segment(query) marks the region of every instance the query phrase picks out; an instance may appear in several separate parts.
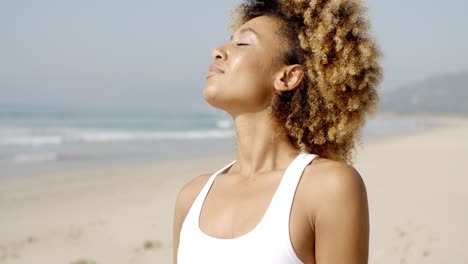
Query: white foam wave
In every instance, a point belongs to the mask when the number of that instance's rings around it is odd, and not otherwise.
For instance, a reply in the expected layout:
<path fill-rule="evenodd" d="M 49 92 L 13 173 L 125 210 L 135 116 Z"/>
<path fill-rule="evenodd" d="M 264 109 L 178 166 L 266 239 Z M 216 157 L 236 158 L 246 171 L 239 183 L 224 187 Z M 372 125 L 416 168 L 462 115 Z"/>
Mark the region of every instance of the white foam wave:
<path fill-rule="evenodd" d="M 97 132 L 85 133 L 80 137 L 86 142 L 106 142 L 117 141 L 140 140 L 153 140 L 176 139 L 196 139 L 219 138 L 225 138 L 230 137 L 234 134 L 233 131 L 227 130 L 204 130 L 197 131 L 179 131 L 157 132 Z"/>
<path fill-rule="evenodd" d="M 37 133 L 13 133 L 6 133 L 3 131 L 0 135 L 0 145 L 21 146 L 31 146 L 35 147 L 47 145 L 56 145 L 70 143 L 95 143 L 116 142 L 138 140 L 168 140 L 172 139 L 183 140 L 189 140 L 217 138 L 228 138 L 234 135 L 233 130 L 222 129 L 204 130 L 174 131 L 128 131 L 106 130 L 83 130 L 78 129 L 74 130 L 68 129 L 58 131 L 40 132 L 44 135 L 37 135 Z"/>
<path fill-rule="evenodd" d="M 217 127 L 221 128 L 222 129 L 227 129 L 232 127 L 233 123 L 232 119 L 222 119 L 217 121 Z"/>
<path fill-rule="evenodd" d="M 34 135 L 29 136 L 25 135 L 26 136 L 7 136 L 9 135 L 0 137 L 0 145 L 27 145 L 32 146 L 53 145 L 62 144 L 64 139 L 60 136 L 32 136 Z"/>
<path fill-rule="evenodd" d="M 54 153 L 38 153 L 36 154 L 18 154 L 14 156 L 13 161 L 17 163 L 32 163 L 50 161 L 57 161 L 58 159 L 58 155 Z"/>

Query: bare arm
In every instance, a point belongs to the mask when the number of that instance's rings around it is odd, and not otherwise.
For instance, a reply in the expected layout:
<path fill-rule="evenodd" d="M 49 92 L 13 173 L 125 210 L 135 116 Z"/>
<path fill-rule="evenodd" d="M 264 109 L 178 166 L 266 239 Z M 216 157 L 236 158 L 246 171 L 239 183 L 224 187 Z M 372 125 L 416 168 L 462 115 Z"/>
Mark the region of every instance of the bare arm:
<path fill-rule="evenodd" d="M 184 186 L 179 193 L 177 197 L 176 202 L 174 213 L 173 228 L 173 263 L 176 264 L 177 262 L 177 254 L 179 243 L 181 227 L 189 210 L 197 196 L 205 184 L 211 174 L 207 174 L 195 178 Z"/>
<path fill-rule="evenodd" d="M 321 198 L 320 205 L 317 209 L 314 221 L 316 241 L 315 250 L 316 264 L 333 264 L 337 263 L 358 264 L 364 264 L 368 262 L 369 230 L 369 219 L 367 195 L 364 183 L 359 173 L 350 166 L 342 164 L 340 164 L 327 169 L 323 186 L 321 190 Z"/>

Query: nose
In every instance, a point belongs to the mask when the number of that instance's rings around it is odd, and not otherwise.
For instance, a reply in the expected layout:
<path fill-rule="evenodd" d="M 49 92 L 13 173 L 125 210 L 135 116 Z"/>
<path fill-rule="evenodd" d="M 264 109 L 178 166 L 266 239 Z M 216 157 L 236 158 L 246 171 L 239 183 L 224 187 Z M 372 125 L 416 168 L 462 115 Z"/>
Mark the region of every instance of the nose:
<path fill-rule="evenodd" d="M 226 60 L 227 58 L 227 54 L 223 47 L 224 46 L 222 46 L 215 48 L 212 52 L 212 56 L 216 62 L 217 59 L 218 60 Z"/>

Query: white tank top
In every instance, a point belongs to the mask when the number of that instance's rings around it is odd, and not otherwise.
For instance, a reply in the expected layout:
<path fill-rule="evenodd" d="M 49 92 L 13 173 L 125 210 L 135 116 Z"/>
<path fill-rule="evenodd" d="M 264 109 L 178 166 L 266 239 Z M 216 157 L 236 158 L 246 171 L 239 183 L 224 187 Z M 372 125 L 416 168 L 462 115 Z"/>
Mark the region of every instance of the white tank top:
<path fill-rule="evenodd" d="M 209 236 L 202 231 L 199 226 L 200 213 L 205 199 L 217 175 L 225 171 L 236 162 L 234 161 L 224 167 L 211 176 L 193 203 L 182 225 L 177 256 L 179 264 L 247 264 L 251 263 L 286 264 L 298 264 L 303 262 L 297 256 L 290 241 L 289 226 L 289 221 L 292 204 L 297 186 L 304 169 L 317 155 L 301 152 L 287 168 L 273 197 L 263 217 L 254 229 L 243 235 L 232 239 L 222 239 Z"/>

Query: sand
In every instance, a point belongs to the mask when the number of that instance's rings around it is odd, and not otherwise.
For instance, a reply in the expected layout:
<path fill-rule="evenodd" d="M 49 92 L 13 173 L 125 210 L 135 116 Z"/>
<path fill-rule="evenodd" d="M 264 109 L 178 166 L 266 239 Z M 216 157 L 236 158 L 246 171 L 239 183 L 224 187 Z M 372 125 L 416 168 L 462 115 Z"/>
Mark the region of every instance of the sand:
<path fill-rule="evenodd" d="M 172 219 L 175 196 L 184 183 L 196 175 L 211 172 L 231 161 L 234 157 L 231 153 L 213 157 L 204 157 L 200 159 L 164 162 L 111 168 L 76 171 L 9 179 L 0 182 L 0 263 L 94 264 L 145 263 L 172 263 Z M 408 135 L 373 140 L 364 142 L 358 153 L 355 165 L 365 180 L 369 196 L 371 225 L 370 264 L 383 263 L 468 263 L 468 172 L 468 122 L 460 119 L 446 119 L 445 125 L 439 128 Z"/>

